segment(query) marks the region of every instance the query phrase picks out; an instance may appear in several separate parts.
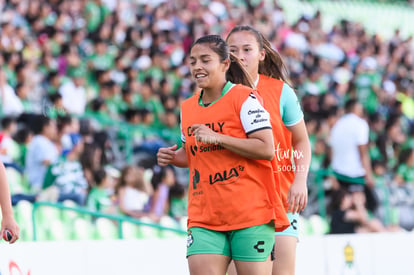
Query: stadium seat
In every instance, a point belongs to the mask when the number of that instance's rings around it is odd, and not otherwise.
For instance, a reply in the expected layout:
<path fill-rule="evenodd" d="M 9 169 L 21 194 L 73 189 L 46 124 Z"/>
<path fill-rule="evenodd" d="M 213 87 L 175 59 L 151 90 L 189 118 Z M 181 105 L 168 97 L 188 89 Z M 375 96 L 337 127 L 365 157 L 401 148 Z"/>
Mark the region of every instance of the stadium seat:
<path fill-rule="evenodd" d="M 299 227 L 299 237 L 304 236 L 308 236 L 312 235 L 312 229 L 310 225 L 308 220 L 304 217 L 300 215 L 299 216 L 299 223 L 298 221 Z"/>
<path fill-rule="evenodd" d="M 329 224 L 326 219 L 325 219 L 318 215 L 312 215 L 308 218 L 309 224 L 310 226 L 312 230 L 311 230 L 313 235 L 323 235 L 329 233 L 330 228 Z"/>
<path fill-rule="evenodd" d="M 12 194 L 16 194 L 25 193 L 26 191 L 23 181 L 23 177 L 17 170 L 13 168 L 7 167 L 6 170 L 6 174 L 9 184 L 10 193 Z"/>
<path fill-rule="evenodd" d="M 95 234 L 93 225 L 89 220 L 82 218 L 78 217 L 73 220 L 73 225 L 71 233 L 71 239 L 74 240 L 90 240 L 94 238 L 94 234 Z"/>
<path fill-rule="evenodd" d="M 47 234 L 47 239 L 51 241 L 58 241 L 69 240 L 70 236 L 70 228 L 69 230 L 62 221 L 58 219 L 56 219 L 51 221 L 47 228 L 43 228 L 46 230 Z"/>
<path fill-rule="evenodd" d="M 97 240 L 117 239 L 119 238 L 118 229 L 116 224 L 111 220 L 106 218 L 100 217 L 95 220 L 95 230 L 96 234 L 95 235 Z"/>
<path fill-rule="evenodd" d="M 187 231 L 187 222 L 188 218 L 186 215 L 185 217 L 181 217 L 179 221 L 179 226 L 181 230 L 186 231 Z"/>
<path fill-rule="evenodd" d="M 168 216 L 162 216 L 159 223 L 162 227 L 175 229 L 179 229 L 178 224 L 174 219 Z M 173 238 L 182 237 L 182 234 L 180 234 L 176 232 L 165 229 L 160 229 L 160 237 L 163 238 Z"/>
<path fill-rule="evenodd" d="M 41 206 L 36 209 L 35 214 L 35 221 L 41 226 L 46 226 L 55 220 L 61 220 L 61 213 L 59 208 L 51 206 Z"/>
<path fill-rule="evenodd" d="M 61 223 L 60 209 L 52 206 L 41 206 L 36 209 L 35 214 L 36 229 L 37 236 L 36 236 L 38 240 L 50 240 L 55 236 L 50 236 L 49 232 L 52 225 L 56 221 L 60 222 Z M 59 234 L 58 236 L 57 234 L 56 238 L 60 238 Z M 58 227 L 60 225 L 54 225 Z"/>
<path fill-rule="evenodd" d="M 61 212 L 61 218 L 64 223 L 69 225 L 77 218 L 82 217 L 82 214 L 74 210 L 64 209 L 62 209 Z M 77 208 L 78 206 L 76 203 L 70 200 L 66 200 L 62 202 L 63 205 L 68 207 Z"/>
<path fill-rule="evenodd" d="M 140 236 L 140 231 L 138 225 L 128 222 L 124 222 L 123 221 L 122 226 L 123 239 L 138 239 Z"/>
<path fill-rule="evenodd" d="M 25 225 L 33 223 L 32 222 L 32 214 L 33 206 L 30 202 L 22 200 L 23 201 L 19 201 L 14 207 L 14 210 L 15 218 L 19 225 L 20 224 Z"/>
<path fill-rule="evenodd" d="M 149 225 L 139 225 L 139 236 L 142 238 L 158 238 L 159 236 L 159 229 Z M 138 219 L 142 222 L 146 224 L 152 224 L 156 225 L 150 218 L 146 217 L 142 217 L 142 218 Z"/>

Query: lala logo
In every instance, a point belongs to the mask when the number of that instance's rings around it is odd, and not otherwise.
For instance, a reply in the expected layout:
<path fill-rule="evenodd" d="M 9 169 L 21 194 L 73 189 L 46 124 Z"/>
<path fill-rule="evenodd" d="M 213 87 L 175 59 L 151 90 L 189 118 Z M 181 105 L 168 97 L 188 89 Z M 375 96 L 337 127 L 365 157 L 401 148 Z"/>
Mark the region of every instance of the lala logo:
<path fill-rule="evenodd" d="M 286 149 L 280 148 L 280 141 L 277 145 L 275 152 L 276 154 L 277 160 L 280 161 L 283 159 L 290 159 L 291 157 L 291 156 L 295 159 L 301 159 L 305 156 L 303 156 L 303 152 L 298 150 L 294 150 L 294 148 L 291 152 L 291 149 Z"/>

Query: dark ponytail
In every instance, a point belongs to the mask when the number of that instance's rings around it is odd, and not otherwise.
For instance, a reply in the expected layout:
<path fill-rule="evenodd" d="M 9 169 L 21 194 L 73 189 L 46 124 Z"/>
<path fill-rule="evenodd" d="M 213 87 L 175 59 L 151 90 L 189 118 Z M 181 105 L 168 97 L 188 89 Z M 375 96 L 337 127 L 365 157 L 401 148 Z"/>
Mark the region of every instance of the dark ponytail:
<path fill-rule="evenodd" d="M 238 57 L 231 53 L 230 52 L 230 57 L 231 63 L 229 68 L 226 74 L 226 79 L 231 82 L 237 84 L 242 84 L 249 87 L 254 88 L 255 88 L 254 82 L 251 77 L 250 75 L 245 69 Z"/>

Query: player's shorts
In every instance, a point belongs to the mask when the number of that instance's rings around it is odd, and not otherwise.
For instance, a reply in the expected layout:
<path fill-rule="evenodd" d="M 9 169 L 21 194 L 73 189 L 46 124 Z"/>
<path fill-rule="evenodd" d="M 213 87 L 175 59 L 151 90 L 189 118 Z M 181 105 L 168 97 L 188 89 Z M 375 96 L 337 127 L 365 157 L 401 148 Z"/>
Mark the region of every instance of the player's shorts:
<path fill-rule="evenodd" d="M 292 236 L 298 238 L 299 226 L 298 221 L 299 223 L 299 213 L 294 213 L 296 214 L 291 213 L 287 213 L 288 218 L 290 222 L 290 226 L 283 231 L 279 232 L 275 232 L 275 236 Z"/>
<path fill-rule="evenodd" d="M 262 261 L 266 261 L 271 253 L 273 253 L 274 241 L 274 225 L 272 221 L 271 223 L 237 230 L 227 231 L 216 231 L 199 227 L 193 227 L 188 230 L 187 243 L 187 256 L 198 254 L 215 254 L 228 256 L 235 260 L 244 261 L 253 261 L 257 262 Z"/>

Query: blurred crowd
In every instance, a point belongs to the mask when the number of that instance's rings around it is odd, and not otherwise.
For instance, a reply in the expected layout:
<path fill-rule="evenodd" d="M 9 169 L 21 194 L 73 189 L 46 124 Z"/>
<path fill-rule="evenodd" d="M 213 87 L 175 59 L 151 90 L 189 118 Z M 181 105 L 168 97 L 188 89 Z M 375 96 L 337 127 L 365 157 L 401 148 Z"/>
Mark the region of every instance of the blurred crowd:
<path fill-rule="evenodd" d="M 165 214 L 178 218 L 186 215 L 186 193 L 187 175 L 181 170 L 169 167 L 163 168 L 156 165 L 155 156 L 158 148 L 175 144 L 181 146 L 179 122 L 179 104 L 197 89 L 191 79 L 186 61 L 190 46 L 195 39 L 206 34 L 227 34 L 236 24 L 252 25 L 264 34 L 281 54 L 289 68 L 291 82 L 301 101 L 313 151 L 309 179 L 310 204 L 306 213 L 311 214 L 318 212 L 316 201 L 321 187 L 328 201 L 338 186 L 330 172 L 329 131 L 341 115 L 346 101 L 355 97 L 362 104 L 370 127 L 369 149 L 375 180 L 376 193 L 381 204 L 375 215 L 384 225 L 399 225 L 409 230 L 414 227 L 414 57 L 412 37 L 401 37 L 398 28 L 391 39 L 384 39 L 381 35 L 367 33 L 360 23 L 341 20 L 327 32 L 322 29 L 323 14 L 304 15 L 292 24 L 288 24 L 282 7 L 270 1 L 208 0 L 193 1 L 133 0 L 0 0 L 0 71 L 1 113 L 0 154 L 9 171 L 17 171 L 23 178 L 21 188 L 12 188 L 14 204 L 21 200 L 74 201 L 93 210 L 123 214 L 135 217 L 149 216 L 156 221 Z"/>

